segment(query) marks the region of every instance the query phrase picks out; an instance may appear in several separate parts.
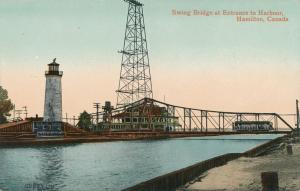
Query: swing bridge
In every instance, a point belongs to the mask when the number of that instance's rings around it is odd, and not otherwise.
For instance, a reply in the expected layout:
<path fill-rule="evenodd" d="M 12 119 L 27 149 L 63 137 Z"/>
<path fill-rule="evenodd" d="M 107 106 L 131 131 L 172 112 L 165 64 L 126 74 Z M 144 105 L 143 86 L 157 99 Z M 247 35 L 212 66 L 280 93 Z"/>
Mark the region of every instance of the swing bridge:
<path fill-rule="evenodd" d="M 212 132 L 225 133 L 229 132 L 246 133 L 280 133 L 295 130 L 291 123 L 297 114 L 258 113 L 260 112 L 238 112 L 218 111 L 201 109 L 179 106 L 174 105 L 149 98 L 144 98 L 126 106 L 120 107 L 115 109 L 108 104 L 103 107 L 103 111 L 97 113 L 93 113 L 93 120 L 96 124 L 93 131 L 103 131 L 107 130 L 114 131 L 154 131 L 177 132 L 198 132 L 205 133 Z M 252 124 L 251 129 L 234 130 L 234 127 L 236 123 Z M 270 124 L 270 129 L 262 128 L 260 124 Z M 96 117 L 100 122 L 95 122 Z"/>

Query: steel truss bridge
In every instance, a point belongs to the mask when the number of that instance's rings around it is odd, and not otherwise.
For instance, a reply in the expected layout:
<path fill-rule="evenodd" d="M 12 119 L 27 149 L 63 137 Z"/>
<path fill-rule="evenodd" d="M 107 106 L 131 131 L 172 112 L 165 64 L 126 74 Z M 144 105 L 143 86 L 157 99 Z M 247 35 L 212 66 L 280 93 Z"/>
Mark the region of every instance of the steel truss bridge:
<path fill-rule="evenodd" d="M 273 132 L 283 132 L 295 130 L 291 124 L 294 120 L 297 114 L 286 114 L 268 113 L 246 112 L 235 112 L 219 111 L 200 109 L 193 108 L 173 105 L 150 98 L 144 98 L 131 104 L 107 111 L 99 112 L 98 114 L 98 118 L 106 123 L 106 128 L 112 128 L 116 124 L 125 124 L 131 127 L 137 127 L 141 124 L 147 124 L 150 130 L 154 123 L 166 126 L 164 127 L 172 126 L 176 126 L 173 131 L 196 132 L 225 132 L 232 131 L 233 123 L 237 121 L 258 121 L 271 122 L 273 125 Z M 126 122 L 123 121 L 118 123 L 114 120 L 115 116 L 121 115 L 127 112 L 128 118 L 132 118 Z M 133 120 L 136 116 L 134 108 L 139 108 L 143 111 L 141 115 L 147 120 Z M 164 108 L 165 112 L 159 116 L 152 110 L 155 108 Z M 97 113 L 93 113 L 93 118 L 97 117 Z M 152 119 L 156 118 L 156 120 Z"/>

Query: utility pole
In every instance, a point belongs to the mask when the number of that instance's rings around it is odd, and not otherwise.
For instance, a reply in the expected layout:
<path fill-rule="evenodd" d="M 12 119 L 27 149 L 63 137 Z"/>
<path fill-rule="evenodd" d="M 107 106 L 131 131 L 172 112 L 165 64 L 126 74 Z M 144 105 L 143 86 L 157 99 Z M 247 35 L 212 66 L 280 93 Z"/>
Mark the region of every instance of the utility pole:
<path fill-rule="evenodd" d="M 296 100 L 296 123 L 297 133 L 299 133 L 299 102 L 300 101 Z"/>
<path fill-rule="evenodd" d="M 16 112 L 15 108 L 15 104 L 13 104 L 13 120 L 15 120 L 15 116 Z"/>
<path fill-rule="evenodd" d="M 75 119 L 76 121 L 75 116 L 73 116 L 73 122 L 74 128 L 76 124 Z"/>
<path fill-rule="evenodd" d="M 98 125 L 99 121 L 99 113 L 100 103 L 94 103 L 94 107 L 96 110 L 96 125 Z"/>
<path fill-rule="evenodd" d="M 66 123 L 68 123 L 68 117 L 67 113 L 65 113 L 66 119 Z"/>
<path fill-rule="evenodd" d="M 24 108 L 25 119 L 26 119 L 28 114 L 27 107 L 27 106 L 22 107 Z"/>

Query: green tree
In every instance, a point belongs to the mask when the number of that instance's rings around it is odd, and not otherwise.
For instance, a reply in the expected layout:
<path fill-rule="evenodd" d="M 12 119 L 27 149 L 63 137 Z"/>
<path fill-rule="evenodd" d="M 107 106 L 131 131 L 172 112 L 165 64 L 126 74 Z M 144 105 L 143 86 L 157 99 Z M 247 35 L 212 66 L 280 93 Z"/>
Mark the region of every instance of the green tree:
<path fill-rule="evenodd" d="M 6 90 L 0 86 L 0 124 L 2 123 L 6 123 L 7 121 L 7 117 L 10 116 L 9 112 L 14 109 L 12 108 L 14 107 L 11 101 L 8 97 L 8 93 L 7 90 Z"/>
<path fill-rule="evenodd" d="M 79 119 L 78 126 L 81 128 L 88 130 L 89 130 L 89 129 L 92 124 L 92 115 L 88 113 L 85 111 L 84 111 L 80 114 Z"/>

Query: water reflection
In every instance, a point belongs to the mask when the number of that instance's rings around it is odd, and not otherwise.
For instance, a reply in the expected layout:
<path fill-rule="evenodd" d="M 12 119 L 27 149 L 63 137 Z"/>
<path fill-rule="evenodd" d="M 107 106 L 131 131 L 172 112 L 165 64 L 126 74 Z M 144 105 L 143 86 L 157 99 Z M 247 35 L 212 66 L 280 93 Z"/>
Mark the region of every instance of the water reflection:
<path fill-rule="evenodd" d="M 7 166 L 8 165 L 7 162 L 9 159 L 8 157 L 7 159 L 6 152 L 0 152 L 0 170 L 1 168 L 0 174 L 0 190 L 6 188 L 6 184 L 5 183 L 9 181 L 8 173 L 6 172 Z M 6 177 L 3 177 L 1 174 L 6 174 Z"/>
<path fill-rule="evenodd" d="M 66 186 L 63 181 L 67 178 L 67 174 L 65 173 L 64 164 L 63 151 L 63 147 L 47 147 L 45 148 L 39 148 L 39 164 L 40 164 L 39 168 L 40 170 L 37 176 L 35 177 L 38 183 L 42 185 L 39 186 L 47 187 L 47 190 L 61 190 Z"/>

